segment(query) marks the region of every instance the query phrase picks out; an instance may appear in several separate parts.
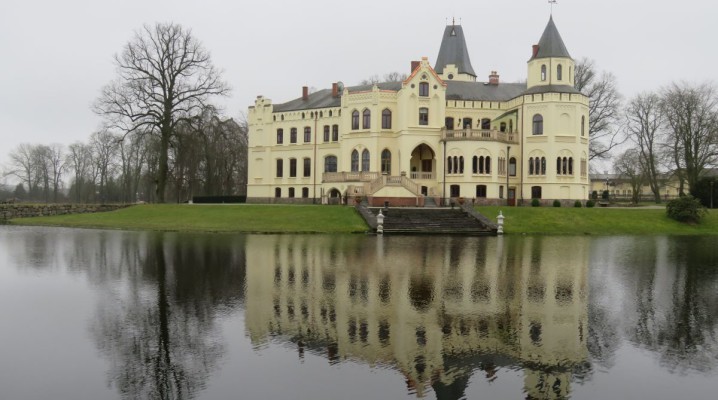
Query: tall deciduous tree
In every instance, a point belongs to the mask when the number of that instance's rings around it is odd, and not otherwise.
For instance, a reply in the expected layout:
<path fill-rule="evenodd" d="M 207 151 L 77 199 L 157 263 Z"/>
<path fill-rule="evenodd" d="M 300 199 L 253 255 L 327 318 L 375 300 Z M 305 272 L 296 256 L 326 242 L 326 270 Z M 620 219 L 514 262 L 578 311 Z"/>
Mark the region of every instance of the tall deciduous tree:
<path fill-rule="evenodd" d="M 644 173 L 640 161 L 641 153 L 636 149 L 629 149 L 617 157 L 615 164 L 615 170 L 619 173 L 621 178 L 626 180 L 629 184 L 631 188 L 631 202 L 636 204 L 640 201 L 641 191 L 644 180 Z"/>
<path fill-rule="evenodd" d="M 574 87 L 589 97 L 589 128 L 588 132 L 590 137 L 589 160 L 609 158 L 611 150 L 623 142 L 620 135 L 621 131 L 617 125 L 620 116 L 621 96 L 617 88 L 616 76 L 608 72 L 597 73 L 594 61 L 583 57 L 575 63 Z"/>
<path fill-rule="evenodd" d="M 639 156 L 639 160 L 647 182 L 653 194 L 656 203 L 660 203 L 660 182 L 659 159 L 660 147 L 662 143 L 661 130 L 663 123 L 663 113 L 661 107 L 661 97 L 655 93 L 645 93 L 638 95 L 629 101 L 625 110 L 626 118 L 626 132 L 628 139 L 635 143 Z"/>
<path fill-rule="evenodd" d="M 679 194 L 685 194 L 684 181 L 688 184 L 689 188 L 695 188 L 705 167 L 712 164 L 718 159 L 718 94 L 714 86 L 710 84 L 694 85 L 674 83 L 663 90 L 662 101 L 662 108 L 669 128 L 668 133 L 669 137 L 668 144 L 671 150 L 677 174 L 680 180 Z"/>
<path fill-rule="evenodd" d="M 158 157 L 157 186 L 157 201 L 164 202 L 168 171 L 168 152 L 170 143 L 178 123 L 199 112 L 210 96 L 228 94 L 229 88 L 221 79 L 221 73 L 213 66 L 209 53 L 193 35 L 192 31 L 171 23 L 143 27 L 125 47 L 121 54 L 115 56 L 118 73 L 117 80 L 106 86 L 94 106 L 95 112 L 106 117 L 110 126 L 121 128 L 125 133 L 148 132 L 158 135 L 160 144 Z"/>

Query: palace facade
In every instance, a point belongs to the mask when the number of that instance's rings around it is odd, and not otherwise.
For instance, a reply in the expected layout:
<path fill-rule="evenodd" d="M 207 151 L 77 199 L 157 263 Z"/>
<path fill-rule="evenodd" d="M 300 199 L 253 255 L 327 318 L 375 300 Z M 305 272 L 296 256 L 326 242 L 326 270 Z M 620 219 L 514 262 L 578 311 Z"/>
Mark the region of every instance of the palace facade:
<path fill-rule="evenodd" d="M 525 83 L 504 83 L 494 70 L 485 82 L 480 82 L 471 63 L 462 26 L 453 24 L 446 26 L 436 62 L 432 67 L 426 57 L 411 63 L 411 74 L 404 81 L 345 87 L 341 82 L 333 83 L 331 88 L 310 93 L 305 86 L 300 97 L 280 105 L 260 95 L 249 109 L 248 202 L 340 203 L 360 196 L 376 206 L 388 201 L 393 205 L 424 205 L 462 196 L 479 204 L 511 204 L 536 198 L 546 203 L 558 199 L 569 203 L 589 197 L 588 154 L 588 98 L 574 88 L 574 63 L 551 17 L 538 43 L 532 47 Z"/>

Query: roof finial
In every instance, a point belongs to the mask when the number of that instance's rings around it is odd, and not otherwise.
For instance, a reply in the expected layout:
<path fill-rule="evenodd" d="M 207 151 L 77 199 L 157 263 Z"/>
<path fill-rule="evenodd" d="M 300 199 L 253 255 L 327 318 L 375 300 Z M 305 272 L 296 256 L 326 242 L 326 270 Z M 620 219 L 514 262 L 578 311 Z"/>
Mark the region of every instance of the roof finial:
<path fill-rule="evenodd" d="M 452 26 L 455 26 L 455 17 L 452 16 Z"/>
<path fill-rule="evenodd" d="M 551 8 L 550 13 L 552 17 L 553 5 L 556 4 L 557 4 L 557 0 L 548 0 L 548 4 L 549 3 Z"/>

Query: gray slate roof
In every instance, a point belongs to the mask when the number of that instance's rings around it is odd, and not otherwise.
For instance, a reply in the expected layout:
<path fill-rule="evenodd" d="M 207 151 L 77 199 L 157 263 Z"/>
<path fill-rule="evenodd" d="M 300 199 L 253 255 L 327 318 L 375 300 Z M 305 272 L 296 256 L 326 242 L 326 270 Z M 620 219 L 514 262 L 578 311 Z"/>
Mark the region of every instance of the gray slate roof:
<path fill-rule="evenodd" d="M 568 85 L 538 85 L 540 86 L 535 86 L 530 89 L 526 90 L 523 94 L 527 95 L 531 94 L 550 93 L 564 93 L 581 94 L 581 92 L 576 89 L 572 86 Z"/>
<path fill-rule="evenodd" d="M 469 100 L 492 101 L 506 101 L 519 96 L 526 91 L 526 83 L 501 83 L 497 85 L 493 85 L 481 82 L 469 82 L 447 81 L 447 89 L 446 100 Z"/>
<path fill-rule="evenodd" d="M 308 95 L 307 101 L 300 97 L 285 103 L 274 105 L 274 112 L 286 112 L 290 111 L 314 109 L 334 107 L 339 107 L 341 103 L 340 97 L 332 97 L 332 89 L 323 89 Z M 392 90 L 397 91 L 402 88 L 402 82 L 382 82 L 384 83 L 376 83 L 380 90 Z M 373 84 L 369 85 L 363 85 L 347 87 L 350 92 L 368 91 L 372 90 Z"/>
<path fill-rule="evenodd" d="M 549 21 L 542 35 L 538 44 L 539 46 L 538 52 L 534 58 L 562 57 L 571 58 L 571 57 L 555 25 L 551 16 Z"/>
<path fill-rule="evenodd" d="M 446 65 L 453 64 L 457 66 L 459 73 L 464 73 L 476 76 L 471 64 L 462 27 L 459 25 L 448 25 L 445 29 L 437 59 L 435 65 L 435 70 L 438 74 L 442 74 L 443 70 Z"/>

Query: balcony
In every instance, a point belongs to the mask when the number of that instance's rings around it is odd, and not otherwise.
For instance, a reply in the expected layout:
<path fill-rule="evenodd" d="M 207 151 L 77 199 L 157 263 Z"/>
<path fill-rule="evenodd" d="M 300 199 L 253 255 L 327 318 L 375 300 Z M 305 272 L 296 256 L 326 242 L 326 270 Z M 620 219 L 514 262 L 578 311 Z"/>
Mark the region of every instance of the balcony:
<path fill-rule="evenodd" d="M 493 130 L 469 129 L 452 130 L 442 129 L 442 139 L 446 141 L 473 140 L 471 141 L 493 141 L 505 143 L 518 144 L 519 142 L 519 133 L 515 132 L 510 133 Z"/>
<path fill-rule="evenodd" d="M 323 182 L 370 182 L 375 180 L 381 175 L 377 172 L 324 172 L 322 178 Z"/>

